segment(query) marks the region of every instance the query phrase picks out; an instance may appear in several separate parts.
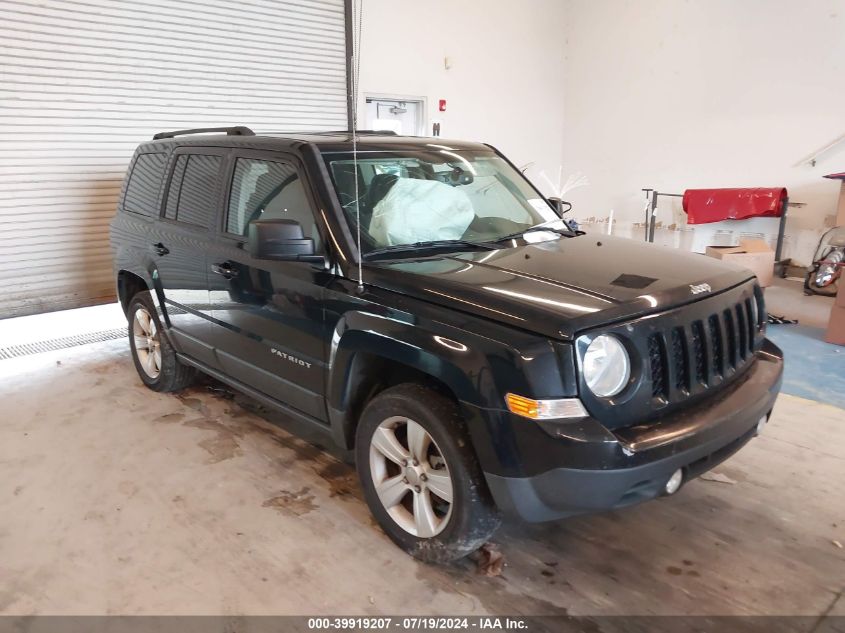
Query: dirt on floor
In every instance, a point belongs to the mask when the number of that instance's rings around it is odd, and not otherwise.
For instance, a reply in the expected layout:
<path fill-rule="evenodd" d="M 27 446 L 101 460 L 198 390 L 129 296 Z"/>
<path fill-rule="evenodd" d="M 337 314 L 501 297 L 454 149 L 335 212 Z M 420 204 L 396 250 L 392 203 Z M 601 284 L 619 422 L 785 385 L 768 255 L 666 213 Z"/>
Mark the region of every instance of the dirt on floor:
<path fill-rule="evenodd" d="M 507 520 L 486 551 L 451 566 L 423 565 L 397 550 L 373 522 L 362 499 L 353 469 L 317 435 L 208 380 L 178 395 L 156 394 L 141 386 L 124 341 L 113 341 L 0 362 L 0 614 L 511 614 L 515 615 L 680 614 L 816 614 L 844 612 L 845 562 L 845 414 L 838 408 L 783 395 L 765 433 L 716 470 L 718 477 L 693 481 L 675 496 L 618 512 L 534 526 Z"/>

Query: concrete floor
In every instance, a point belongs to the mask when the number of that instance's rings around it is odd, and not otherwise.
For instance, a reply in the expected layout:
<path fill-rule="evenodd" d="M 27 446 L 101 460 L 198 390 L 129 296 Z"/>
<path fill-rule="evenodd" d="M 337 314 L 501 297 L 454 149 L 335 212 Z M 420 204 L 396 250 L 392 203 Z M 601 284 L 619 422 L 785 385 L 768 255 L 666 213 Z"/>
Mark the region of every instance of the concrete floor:
<path fill-rule="evenodd" d="M 791 278 L 783 279 L 775 277 L 771 286 L 765 288 L 765 298 L 767 311 L 771 314 L 797 320 L 801 325 L 825 330 L 827 326 L 831 310 L 836 298 L 819 295 L 812 295 L 808 296 L 803 294 L 803 281 Z"/>
<path fill-rule="evenodd" d="M 785 393 L 823 402 L 845 409 L 845 346 L 835 345 L 825 342 L 824 338 L 834 298 L 816 295 L 808 296 L 803 295 L 803 282 L 798 280 L 774 278 L 774 284 L 765 290 L 767 309 L 771 314 L 799 321 L 794 324 L 769 324 L 767 334 L 783 351 L 786 359 L 783 388 Z"/>
<path fill-rule="evenodd" d="M 835 544 L 845 544 L 845 418 L 841 409 L 789 396 L 781 397 L 767 431 L 717 470 L 735 483 L 695 480 L 675 496 L 619 512 L 541 525 L 506 523 L 495 538 L 507 562 L 501 577 L 481 576 L 470 559 L 448 567 L 425 566 L 400 553 L 374 525 L 360 495 L 352 469 L 318 447 L 287 432 L 294 427 L 239 397 L 232 400 L 201 385 L 178 395 L 158 395 L 141 386 L 123 339 L 0 362 L 0 614 L 574 614 L 845 614 L 845 550 Z"/>

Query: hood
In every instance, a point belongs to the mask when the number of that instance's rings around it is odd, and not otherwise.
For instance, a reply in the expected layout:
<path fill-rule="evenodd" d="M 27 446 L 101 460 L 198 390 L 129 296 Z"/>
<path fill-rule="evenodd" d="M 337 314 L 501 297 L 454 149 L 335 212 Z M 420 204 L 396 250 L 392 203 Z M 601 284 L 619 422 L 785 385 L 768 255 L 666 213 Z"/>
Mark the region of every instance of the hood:
<path fill-rule="evenodd" d="M 365 278 L 369 284 L 557 338 L 572 339 L 580 331 L 657 312 L 705 298 L 749 280 L 754 273 L 713 258 L 627 239 L 593 235 L 573 237 L 491 251 L 452 254 L 415 260 L 367 263 Z"/>

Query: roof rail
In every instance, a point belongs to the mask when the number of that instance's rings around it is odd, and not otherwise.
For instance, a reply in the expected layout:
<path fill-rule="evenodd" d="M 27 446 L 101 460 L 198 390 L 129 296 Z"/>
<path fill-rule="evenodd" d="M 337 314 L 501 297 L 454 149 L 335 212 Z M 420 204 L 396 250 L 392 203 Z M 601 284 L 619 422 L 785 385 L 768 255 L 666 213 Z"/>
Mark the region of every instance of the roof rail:
<path fill-rule="evenodd" d="M 263 133 L 270 134 L 309 136 L 340 135 L 350 135 L 353 133 L 348 130 L 333 130 L 311 131 L 272 131 Z M 366 135 L 379 136 L 388 135 L 397 136 L 396 132 L 392 130 L 356 130 L 356 135 Z"/>
<path fill-rule="evenodd" d="M 396 132 L 392 130 L 368 130 L 357 130 L 354 132 L 358 135 L 388 135 L 397 136 Z M 348 130 L 344 130 L 337 132 L 326 132 L 329 133 L 343 133 L 352 134 L 352 132 Z"/>
<path fill-rule="evenodd" d="M 250 128 L 243 126 L 233 126 L 231 127 L 199 128 L 195 129 L 171 131 L 172 132 L 161 132 L 154 135 L 153 140 L 172 138 L 178 136 L 202 133 L 215 132 L 224 132 L 228 135 L 239 136 L 254 136 L 255 134 Z"/>

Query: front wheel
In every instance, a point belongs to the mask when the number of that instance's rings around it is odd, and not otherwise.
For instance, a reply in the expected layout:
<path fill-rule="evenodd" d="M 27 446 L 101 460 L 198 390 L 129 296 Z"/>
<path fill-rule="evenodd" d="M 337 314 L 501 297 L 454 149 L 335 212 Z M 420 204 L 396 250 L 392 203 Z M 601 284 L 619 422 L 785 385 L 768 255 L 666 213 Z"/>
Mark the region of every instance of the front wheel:
<path fill-rule="evenodd" d="M 366 501 L 383 530 L 399 547 L 415 557 L 430 562 L 446 562 L 461 558 L 475 551 L 488 540 L 499 524 L 499 517 L 470 444 L 464 424 L 454 403 L 433 390 L 414 384 L 404 384 L 386 390 L 373 399 L 364 410 L 356 432 L 356 462 Z"/>

